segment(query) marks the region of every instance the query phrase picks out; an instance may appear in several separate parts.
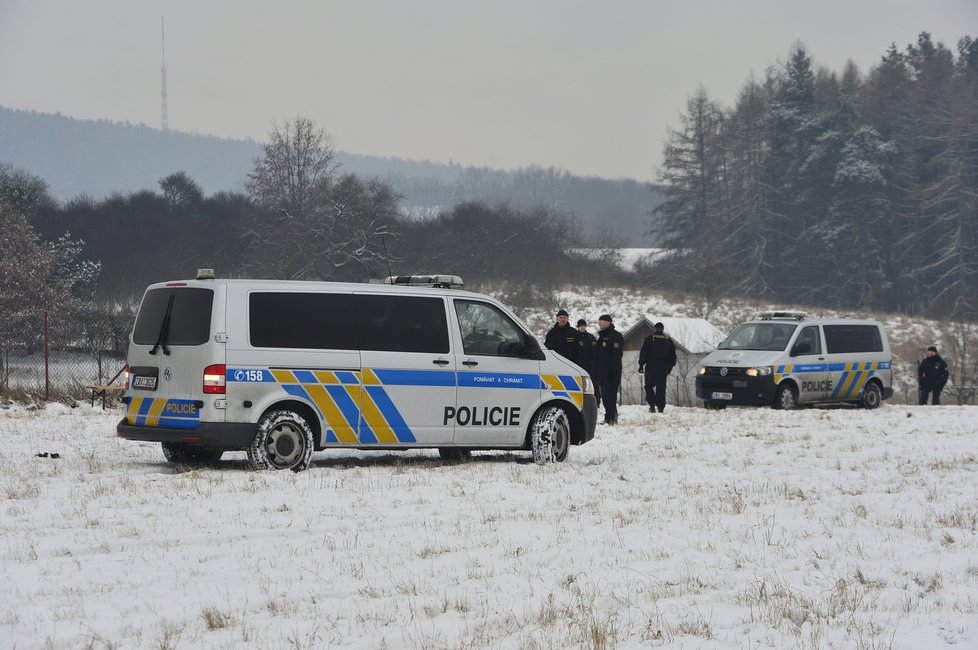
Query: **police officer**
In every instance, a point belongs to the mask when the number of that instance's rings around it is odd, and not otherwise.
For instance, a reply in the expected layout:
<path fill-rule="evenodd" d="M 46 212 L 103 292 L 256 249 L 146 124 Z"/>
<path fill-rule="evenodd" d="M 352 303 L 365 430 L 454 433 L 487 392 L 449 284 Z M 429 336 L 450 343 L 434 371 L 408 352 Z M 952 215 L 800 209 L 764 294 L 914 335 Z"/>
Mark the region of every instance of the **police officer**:
<path fill-rule="evenodd" d="M 675 345 L 670 336 L 664 333 L 664 324 L 658 321 L 653 328 L 653 333 L 644 340 L 639 356 L 638 365 L 639 372 L 645 372 L 645 386 L 646 398 L 651 413 L 664 412 L 666 400 L 666 381 L 677 360 Z"/>
<path fill-rule="evenodd" d="M 927 350 L 927 355 L 918 365 L 919 405 L 927 405 L 928 394 L 932 396 L 932 405 L 940 405 L 940 395 L 949 378 L 949 369 L 947 363 L 938 355 L 936 346 L 930 346 Z"/>
<path fill-rule="evenodd" d="M 569 324 L 568 311 L 561 309 L 556 314 L 557 322 L 547 333 L 545 339 L 545 346 L 565 358 L 577 364 L 577 360 L 578 348 L 577 350 L 578 331 Z"/>
<path fill-rule="evenodd" d="M 603 402 L 605 411 L 605 424 L 617 425 L 617 397 L 621 379 L 624 344 L 623 337 L 615 328 L 610 315 L 604 314 L 599 317 L 599 331 L 595 348 L 595 380 Z"/>
<path fill-rule="evenodd" d="M 577 363 L 586 371 L 593 381 L 594 375 L 594 365 L 596 338 L 588 332 L 586 320 L 580 318 L 577 322 L 578 337 L 577 344 Z"/>

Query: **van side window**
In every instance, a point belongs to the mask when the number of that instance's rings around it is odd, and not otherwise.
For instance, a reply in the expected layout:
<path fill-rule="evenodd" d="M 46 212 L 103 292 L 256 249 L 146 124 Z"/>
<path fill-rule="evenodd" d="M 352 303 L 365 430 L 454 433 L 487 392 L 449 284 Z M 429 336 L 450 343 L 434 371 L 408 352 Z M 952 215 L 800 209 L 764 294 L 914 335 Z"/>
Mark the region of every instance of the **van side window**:
<path fill-rule="evenodd" d="M 351 294 L 263 292 L 252 292 L 249 297 L 249 328 L 251 345 L 255 347 L 354 350 L 358 349 L 353 316 L 353 298 Z"/>
<path fill-rule="evenodd" d="M 873 325 L 840 324 L 836 325 L 823 325 L 828 353 L 846 353 L 879 352 L 883 351 L 882 340 L 878 326 Z"/>
<path fill-rule="evenodd" d="M 804 354 L 821 354 L 821 343 L 818 331 L 818 326 L 807 326 L 802 329 L 796 341 L 795 345 L 796 347 L 804 343 L 808 343 L 808 349 L 809 351 Z"/>
<path fill-rule="evenodd" d="M 356 294 L 354 298 L 356 309 L 356 320 L 361 350 L 428 353 L 447 353 L 450 349 L 444 299 L 433 297 Z"/>
<path fill-rule="evenodd" d="M 211 289 L 186 287 L 153 289 L 145 294 L 134 327 L 133 342 L 142 345 L 154 345 L 161 336 L 160 344 L 176 346 L 196 346 L 207 342 L 210 338 L 212 308 L 214 293 Z M 168 321 L 166 317 L 168 308 L 170 312 Z"/>
<path fill-rule="evenodd" d="M 466 355 L 501 356 L 517 356 L 517 351 L 525 349 L 525 333 L 502 312 L 492 305 L 475 301 L 455 300 L 454 304 L 463 340 L 463 350 Z"/>

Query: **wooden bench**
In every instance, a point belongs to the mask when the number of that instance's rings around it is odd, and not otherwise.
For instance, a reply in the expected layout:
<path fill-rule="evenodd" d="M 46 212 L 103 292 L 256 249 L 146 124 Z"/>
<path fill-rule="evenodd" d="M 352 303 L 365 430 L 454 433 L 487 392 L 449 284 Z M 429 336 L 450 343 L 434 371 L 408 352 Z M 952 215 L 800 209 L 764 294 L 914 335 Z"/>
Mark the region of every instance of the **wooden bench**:
<path fill-rule="evenodd" d="M 115 385 L 96 385 L 94 386 L 86 386 L 87 389 L 91 390 L 91 398 L 90 402 L 92 407 L 99 396 L 101 397 L 102 405 L 102 409 L 105 410 L 106 404 L 106 395 L 111 392 L 114 393 L 123 391 L 125 386 Z"/>

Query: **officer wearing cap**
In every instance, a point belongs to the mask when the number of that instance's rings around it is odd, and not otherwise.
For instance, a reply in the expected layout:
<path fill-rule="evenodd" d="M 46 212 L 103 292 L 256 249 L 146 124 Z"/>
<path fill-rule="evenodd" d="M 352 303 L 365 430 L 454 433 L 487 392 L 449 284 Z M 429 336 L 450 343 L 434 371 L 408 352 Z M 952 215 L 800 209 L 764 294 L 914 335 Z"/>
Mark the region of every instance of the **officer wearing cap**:
<path fill-rule="evenodd" d="M 599 317 L 599 326 L 600 330 L 596 341 L 595 352 L 595 381 L 605 408 L 605 424 L 617 425 L 617 398 L 621 379 L 624 344 L 623 337 L 614 327 L 611 315 L 604 314 Z"/>
<path fill-rule="evenodd" d="M 578 337 L 577 342 L 577 363 L 586 371 L 593 381 L 594 375 L 594 363 L 596 339 L 587 329 L 587 321 L 580 318 L 577 322 Z"/>
<path fill-rule="evenodd" d="M 670 336 L 664 333 L 664 323 L 658 322 L 653 325 L 653 333 L 644 340 L 639 356 L 638 365 L 638 370 L 645 373 L 645 391 L 650 413 L 664 412 L 666 400 L 666 384 L 667 378 L 677 361 L 675 345 Z"/>
<path fill-rule="evenodd" d="M 926 405 L 930 394 L 933 405 L 940 405 L 940 395 L 949 378 L 949 369 L 947 363 L 939 356 L 936 346 L 929 346 L 925 357 L 918 365 L 919 405 Z"/>
<path fill-rule="evenodd" d="M 561 308 L 556 315 L 557 322 L 547 333 L 545 339 L 545 347 L 553 351 L 572 362 L 577 363 L 578 345 L 578 331 L 569 324 L 568 312 Z"/>

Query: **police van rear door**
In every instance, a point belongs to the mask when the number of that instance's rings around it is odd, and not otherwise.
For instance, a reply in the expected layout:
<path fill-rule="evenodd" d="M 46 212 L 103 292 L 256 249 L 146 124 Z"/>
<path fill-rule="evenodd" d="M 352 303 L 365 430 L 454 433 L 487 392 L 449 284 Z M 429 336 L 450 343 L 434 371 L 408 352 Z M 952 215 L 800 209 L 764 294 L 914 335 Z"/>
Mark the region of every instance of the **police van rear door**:
<path fill-rule="evenodd" d="M 823 324 L 827 352 L 831 361 L 830 370 L 832 386 L 828 399 L 835 401 L 854 401 L 859 399 L 866 384 L 870 378 L 889 368 L 888 361 L 881 364 L 884 348 L 882 333 L 876 324 L 856 323 Z"/>
<path fill-rule="evenodd" d="M 408 294 L 390 295 L 363 292 L 354 294 L 360 348 L 362 389 L 360 407 L 359 442 L 364 445 L 432 445 L 451 444 L 454 434 L 454 423 L 445 417 L 446 410 L 454 407 L 456 400 L 455 359 L 451 349 L 445 299 L 439 295 Z"/>
<path fill-rule="evenodd" d="M 129 424 L 145 426 L 196 429 L 201 420 L 216 422 L 224 420 L 225 360 L 224 345 L 214 341 L 214 326 L 222 326 L 225 303 L 224 285 L 207 282 L 174 282 L 150 287 L 144 296 L 136 320 L 128 356 L 131 376 L 127 419 Z"/>
<path fill-rule="evenodd" d="M 496 305 L 479 300 L 457 298 L 452 300 L 454 317 L 458 371 L 458 400 L 453 419 L 455 424 L 455 444 L 465 446 L 487 445 L 518 446 L 524 441 L 528 421 L 541 398 L 540 360 L 527 358 L 528 343 L 535 344 L 527 333 Z"/>

